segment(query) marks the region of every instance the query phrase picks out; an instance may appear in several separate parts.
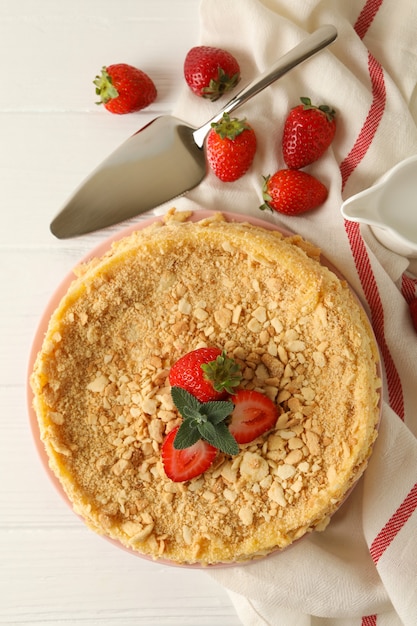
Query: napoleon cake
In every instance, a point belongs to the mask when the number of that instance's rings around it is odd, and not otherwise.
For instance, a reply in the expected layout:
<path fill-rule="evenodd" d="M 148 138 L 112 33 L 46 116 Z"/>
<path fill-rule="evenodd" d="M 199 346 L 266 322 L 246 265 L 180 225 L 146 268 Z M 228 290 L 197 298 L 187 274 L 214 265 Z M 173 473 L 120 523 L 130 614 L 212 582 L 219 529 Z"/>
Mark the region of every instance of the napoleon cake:
<path fill-rule="evenodd" d="M 289 236 L 217 213 L 202 219 L 172 210 L 163 218 L 113 244 L 107 253 L 76 268 L 73 282 L 52 315 L 31 376 L 35 412 L 49 464 L 74 509 L 90 528 L 140 555 L 175 563 L 205 565 L 248 561 L 286 547 L 309 532 L 324 529 L 366 467 L 377 432 L 380 389 L 378 353 L 368 320 L 348 285 L 320 261 L 320 250 L 297 236 Z M 237 365 L 241 379 L 222 405 L 229 404 L 238 390 L 255 391 L 275 406 L 275 418 L 266 431 L 245 443 L 235 443 L 235 450 L 215 449 L 208 468 L 186 481 L 167 476 L 162 451 L 170 433 L 182 425 L 184 416 L 175 403 L 169 376 L 173 364 L 191 351 L 212 347 Z M 231 416 L 224 419 L 222 428 L 229 431 Z"/>

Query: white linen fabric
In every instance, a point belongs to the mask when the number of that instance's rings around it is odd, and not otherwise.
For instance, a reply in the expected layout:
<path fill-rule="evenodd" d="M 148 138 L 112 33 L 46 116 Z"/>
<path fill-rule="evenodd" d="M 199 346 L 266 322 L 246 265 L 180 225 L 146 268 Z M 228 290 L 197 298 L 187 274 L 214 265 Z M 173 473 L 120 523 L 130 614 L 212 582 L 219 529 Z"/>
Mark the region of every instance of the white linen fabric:
<path fill-rule="evenodd" d="M 321 24 L 335 24 L 339 36 L 332 45 L 286 75 L 233 114 L 249 121 L 257 133 L 258 150 L 250 172 L 234 183 L 223 183 L 210 172 L 203 183 L 177 202 L 178 208 L 202 208 L 244 213 L 283 225 L 317 244 L 354 287 L 370 317 L 380 347 L 384 377 L 384 395 L 380 432 L 366 473 L 323 533 L 313 533 L 285 551 L 248 565 L 208 570 L 229 592 L 243 625 L 298 626 L 317 625 L 416 626 L 417 614 L 417 335 L 411 323 L 408 302 L 416 296 L 415 264 L 383 247 L 368 228 L 345 222 L 339 210 L 343 199 L 369 186 L 396 163 L 417 152 L 417 36 L 417 3 L 406 0 L 261 0 L 202 0 L 200 7 L 201 26 L 199 44 L 226 48 L 240 61 L 244 86 Z M 303 96 L 309 96 L 315 104 L 325 103 L 337 109 L 338 123 L 335 141 L 323 158 L 304 169 L 322 180 L 329 188 L 329 198 L 323 206 L 298 218 L 260 212 L 262 177 L 284 167 L 280 143 L 285 115 Z M 212 103 L 196 96 L 186 87 L 173 114 L 199 127 L 219 111 L 228 98 Z"/>

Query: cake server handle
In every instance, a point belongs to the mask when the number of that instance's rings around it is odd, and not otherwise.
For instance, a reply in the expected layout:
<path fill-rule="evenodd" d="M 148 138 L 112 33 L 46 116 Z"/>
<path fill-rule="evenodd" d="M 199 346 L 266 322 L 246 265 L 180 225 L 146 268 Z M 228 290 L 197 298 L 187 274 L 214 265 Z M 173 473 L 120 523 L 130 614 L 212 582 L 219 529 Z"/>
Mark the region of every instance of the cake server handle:
<path fill-rule="evenodd" d="M 230 113 L 245 103 L 254 96 L 274 82 L 295 67 L 334 41 L 337 36 L 337 29 L 332 25 L 323 25 L 303 40 L 286 54 L 278 60 L 274 66 L 256 78 L 237 94 L 233 99 L 228 102 L 224 108 L 205 124 L 196 130 L 193 134 L 194 140 L 199 147 L 203 146 L 205 138 L 211 127 L 211 124 L 217 122 L 222 118 L 224 113 Z"/>

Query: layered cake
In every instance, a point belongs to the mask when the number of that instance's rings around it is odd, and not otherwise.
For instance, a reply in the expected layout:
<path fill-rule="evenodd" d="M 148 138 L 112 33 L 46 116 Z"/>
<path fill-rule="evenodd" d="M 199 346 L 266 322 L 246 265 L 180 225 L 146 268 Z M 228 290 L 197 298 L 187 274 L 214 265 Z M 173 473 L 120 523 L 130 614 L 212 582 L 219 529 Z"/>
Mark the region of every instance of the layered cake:
<path fill-rule="evenodd" d="M 365 469 L 377 431 L 379 400 L 378 353 L 368 320 L 347 284 L 320 261 L 320 250 L 302 239 L 216 214 L 201 219 L 173 211 L 117 242 L 103 255 L 77 267 L 75 277 L 52 316 L 31 376 L 35 412 L 50 466 L 74 508 L 91 529 L 142 555 L 183 564 L 209 564 L 246 561 L 285 547 L 312 530 L 322 530 Z M 189 480 L 175 481 L 166 474 L 161 451 L 168 434 L 181 425 L 183 418 L 175 405 L 169 378 L 171 367 L 183 355 L 203 347 L 216 347 L 238 364 L 241 374 L 239 389 L 254 390 L 270 399 L 276 408 L 276 421 L 268 430 L 248 443 L 239 444 L 233 454 L 218 450 L 208 470 Z"/>

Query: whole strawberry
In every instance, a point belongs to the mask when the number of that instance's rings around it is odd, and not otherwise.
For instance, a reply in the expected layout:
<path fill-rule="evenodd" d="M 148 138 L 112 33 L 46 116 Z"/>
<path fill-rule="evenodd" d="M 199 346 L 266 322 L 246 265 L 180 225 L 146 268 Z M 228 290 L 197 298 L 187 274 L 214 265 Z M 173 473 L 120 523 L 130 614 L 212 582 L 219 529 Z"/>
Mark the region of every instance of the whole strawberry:
<path fill-rule="evenodd" d="M 326 105 L 313 106 L 309 98 L 301 98 L 302 103 L 290 111 L 285 122 L 282 140 L 282 148 L 284 160 L 287 166 L 292 169 L 300 169 L 312 163 L 320 158 L 332 143 L 336 129 L 335 111 Z"/>
<path fill-rule="evenodd" d="M 206 146 L 207 148 L 207 159 L 210 166 L 217 177 L 224 182 L 232 182 L 243 176 L 252 164 L 256 152 L 257 142 L 255 132 L 251 126 L 244 120 L 240 120 L 236 118 L 230 118 L 226 112 L 220 121 L 212 124 L 212 128 L 208 134 Z"/>
<path fill-rule="evenodd" d="M 130 65 L 129 64 L 115 64 L 102 68 L 101 75 L 98 75 L 93 82 L 96 86 L 96 94 L 100 97 L 100 101 L 96 104 L 103 104 L 108 111 L 115 114 L 125 114 L 140 110 L 148 106 L 155 100 L 157 93 L 156 88 L 151 78 L 144 72 Z"/>
<path fill-rule="evenodd" d="M 328 191 L 324 184 L 320 181 L 306 172 L 288 169 L 279 170 L 271 176 L 264 177 L 263 194 L 264 203 L 260 208 L 261 210 L 270 209 L 289 215 L 298 215 L 313 209 L 323 204 L 328 195 Z"/>
<path fill-rule="evenodd" d="M 184 76 L 187 83 L 193 92 L 198 96 L 207 98 L 213 101 L 217 100 L 223 94 L 232 89 L 236 86 L 240 79 L 240 67 L 235 57 L 227 51 L 219 48 L 207 46 L 196 46 L 189 50 L 186 56 L 184 64 Z"/>
<path fill-rule="evenodd" d="M 208 347 L 194 350 L 184 355 L 174 363 L 169 372 L 169 382 L 172 387 L 179 387 L 191 394 L 201 402 L 206 402 L 224 399 L 239 383 L 241 379 L 240 367 L 234 360 L 229 358 L 219 349 L 215 347 Z"/>

